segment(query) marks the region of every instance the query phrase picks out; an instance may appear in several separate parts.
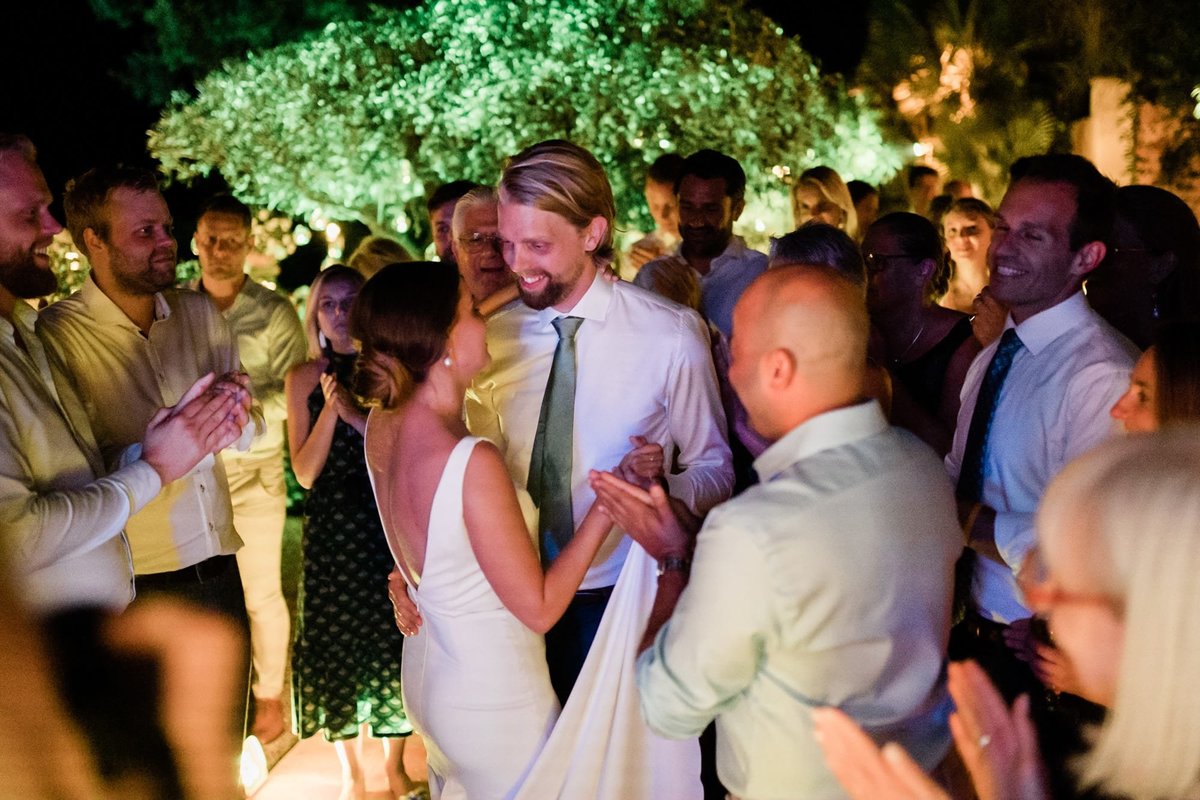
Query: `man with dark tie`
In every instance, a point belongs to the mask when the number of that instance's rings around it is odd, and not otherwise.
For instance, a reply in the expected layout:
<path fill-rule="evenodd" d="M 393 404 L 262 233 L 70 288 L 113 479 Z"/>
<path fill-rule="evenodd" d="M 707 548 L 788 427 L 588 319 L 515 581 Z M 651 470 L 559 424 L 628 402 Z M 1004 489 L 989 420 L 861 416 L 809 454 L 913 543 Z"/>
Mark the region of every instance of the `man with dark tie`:
<path fill-rule="evenodd" d="M 1034 513 L 1048 483 L 1067 463 L 1115 432 L 1108 410 L 1123 393 L 1138 350 L 1090 308 L 1081 289 L 1084 278 L 1102 261 L 1115 210 L 1115 186 L 1084 158 L 1072 155 L 1047 155 L 1020 159 L 1011 167 L 1011 184 L 1000 206 L 990 249 L 991 293 L 1010 310 L 1003 334 L 978 355 L 966 377 L 953 445 L 945 464 L 956 485 L 967 550 L 959 571 L 959 595 L 965 602 L 965 616 L 952 632 L 950 657 L 976 659 L 1010 702 L 1021 693 L 1030 693 L 1037 719 L 1044 720 L 1044 691 L 1028 664 L 1032 656 L 1032 616 L 1017 590 L 1015 575 L 1034 542 Z"/>

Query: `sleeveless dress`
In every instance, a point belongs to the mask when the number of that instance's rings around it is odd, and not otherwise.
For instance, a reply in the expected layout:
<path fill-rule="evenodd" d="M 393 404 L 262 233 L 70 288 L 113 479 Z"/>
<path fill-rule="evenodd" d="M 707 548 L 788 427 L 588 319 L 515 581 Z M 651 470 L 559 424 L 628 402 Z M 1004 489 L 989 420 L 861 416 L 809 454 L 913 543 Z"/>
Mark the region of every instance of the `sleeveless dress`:
<path fill-rule="evenodd" d="M 374 736 L 406 736 L 413 731 L 403 711 L 400 688 L 403 637 L 396 626 L 387 592 L 387 578 L 394 564 L 381 525 L 365 463 L 362 434 L 339 418 L 327 459 L 306 500 L 302 546 L 303 576 L 297 603 L 296 628 L 292 658 L 293 728 L 302 739 L 322 730 L 329 741 L 357 737 L 360 723 L 366 722 Z M 310 417 L 314 424 L 325 402 L 319 383 L 307 400 Z M 336 356 L 332 361 L 340 382 L 348 378 L 355 356 Z"/>
<path fill-rule="evenodd" d="M 485 577 L 472 550 L 463 517 L 463 483 L 467 464 L 478 438 L 466 437 L 454 446 L 438 485 L 431 508 L 423 572 L 409 592 L 424 620 L 418 634 L 406 640 L 403 670 L 403 699 L 411 722 L 423 738 L 428 752 L 431 792 L 444 800 L 513 798 L 550 734 L 559 713 L 559 705 L 549 680 L 543 637 L 526 627 L 504 606 Z"/>
<path fill-rule="evenodd" d="M 921 408 L 935 418 L 939 417 L 941 400 L 947 371 L 954 355 L 962 344 L 973 335 L 969 317 L 963 316 L 940 341 L 916 359 L 896 367 L 893 372 L 896 378 L 900 380 Z"/>

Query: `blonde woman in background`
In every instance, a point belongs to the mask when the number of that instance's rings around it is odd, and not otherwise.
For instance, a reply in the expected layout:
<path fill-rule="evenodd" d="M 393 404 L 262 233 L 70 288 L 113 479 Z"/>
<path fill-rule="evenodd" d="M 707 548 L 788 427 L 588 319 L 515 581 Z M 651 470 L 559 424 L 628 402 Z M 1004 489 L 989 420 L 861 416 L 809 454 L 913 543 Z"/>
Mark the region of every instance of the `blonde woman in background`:
<path fill-rule="evenodd" d="M 412 262 L 413 258 L 403 245 L 391 238 L 375 235 L 371 235 L 364 238 L 355 249 L 347 261 L 347 265 L 358 272 L 365 278 L 369 278 L 385 266 L 394 263 Z"/>
<path fill-rule="evenodd" d="M 826 166 L 816 166 L 804 171 L 793 185 L 791 196 L 794 221 L 797 228 L 811 221 L 823 222 L 843 230 L 856 241 L 860 238 L 857 214 L 847 185 L 836 171 Z"/>

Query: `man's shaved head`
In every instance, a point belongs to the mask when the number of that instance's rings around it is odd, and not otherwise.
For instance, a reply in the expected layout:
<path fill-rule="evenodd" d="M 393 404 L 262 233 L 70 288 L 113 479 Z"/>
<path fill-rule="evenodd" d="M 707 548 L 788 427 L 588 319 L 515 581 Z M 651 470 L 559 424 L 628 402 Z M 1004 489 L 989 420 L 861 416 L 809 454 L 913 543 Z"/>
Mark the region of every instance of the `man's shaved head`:
<path fill-rule="evenodd" d="M 749 411 L 754 428 L 774 439 L 814 415 L 855 402 L 862 396 L 869 323 L 861 289 L 829 268 L 791 265 L 769 270 L 749 285 L 734 310 L 732 384 Z"/>

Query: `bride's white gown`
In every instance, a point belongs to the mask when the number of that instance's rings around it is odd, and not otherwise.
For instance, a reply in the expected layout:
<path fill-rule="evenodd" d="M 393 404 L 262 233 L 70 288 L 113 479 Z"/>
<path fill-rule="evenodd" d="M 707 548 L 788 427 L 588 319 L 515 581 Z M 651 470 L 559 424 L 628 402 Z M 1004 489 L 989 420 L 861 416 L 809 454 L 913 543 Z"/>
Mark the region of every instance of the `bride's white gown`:
<path fill-rule="evenodd" d="M 634 544 L 578 681 L 561 718 L 546 666 L 543 638 L 520 623 L 501 603 L 474 557 L 463 518 L 463 484 L 466 467 L 478 437 L 466 437 L 453 448 L 436 490 L 430 516 L 423 572 L 408 589 L 424 620 L 418 635 L 406 638 L 402 663 L 402 689 L 406 713 L 427 747 L 432 796 L 443 800 L 519 798 L 687 799 L 701 797 L 698 748 L 695 741 L 667 741 L 652 734 L 641 721 L 633 663 L 656 586 L 654 562 Z M 395 555 L 397 551 L 386 519 L 383 523 Z"/>
<path fill-rule="evenodd" d="M 417 588 L 409 590 L 424 620 L 419 634 L 405 640 L 402 667 L 402 687 L 406 714 L 424 740 L 428 752 L 431 784 L 437 784 L 443 798 L 508 798 L 544 744 L 560 711 L 548 676 L 543 638 L 523 625 L 503 605 L 480 568 L 472 550 L 463 519 L 463 476 L 477 439 L 468 436 L 454 447 L 435 493 L 430 516 L 423 572 Z"/>

